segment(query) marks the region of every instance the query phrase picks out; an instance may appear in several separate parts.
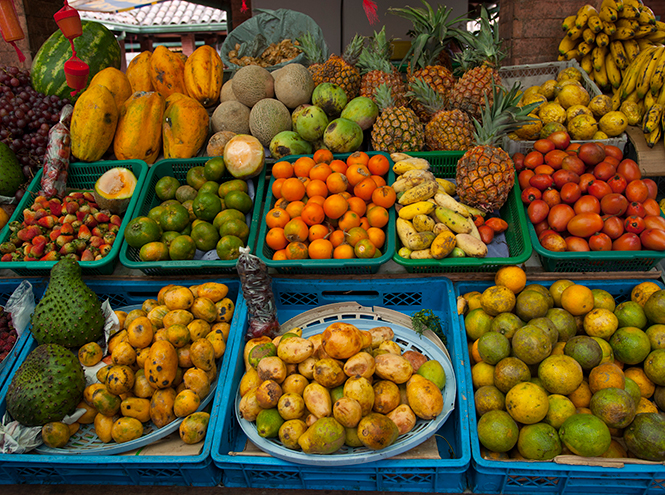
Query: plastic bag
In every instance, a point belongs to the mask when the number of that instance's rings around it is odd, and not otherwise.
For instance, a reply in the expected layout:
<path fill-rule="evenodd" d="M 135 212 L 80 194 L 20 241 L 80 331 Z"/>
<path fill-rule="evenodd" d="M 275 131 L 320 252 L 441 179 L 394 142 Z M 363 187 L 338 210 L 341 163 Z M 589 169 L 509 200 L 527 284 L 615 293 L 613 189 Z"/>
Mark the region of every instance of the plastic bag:
<path fill-rule="evenodd" d="M 273 338 L 278 334 L 280 327 L 278 322 L 276 305 L 271 285 L 271 279 L 266 266 L 257 256 L 250 254 L 249 248 L 241 248 L 236 267 L 240 278 L 243 295 L 247 305 L 249 317 L 249 326 L 246 336 L 246 340 L 266 336 Z"/>
<path fill-rule="evenodd" d="M 56 197 L 63 198 L 65 194 L 70 156 L 71 146 L 71 140 L 69 128 L 73 111 L 73 105 L 67 105 L 62 108 L 59 122 L 50 129 L 49 134 L 49 141 L 44 158 L 43 173 L 41 181 L 41 194 L 48 198 Z"/>
<path fill-rule="evenodd" d="M 239 56 L 259 56 L 272 43 L 278 43 L 286 38 L 294 41 L 305 33 L 310 32 L 317 42 L 323 53 L 324 58 L 328 58 L 330 52 L 324 38 L 322 30 L 312 18 L 300 12 L 286 9 L 272 10 L 254 9 L 258 14 L 249 19 L 233 30 L 226 38 L 219 50 L 225 67 L 236 70 L 242 67 L 229 60 L 228 53 L 235 48 L 235 44 L 240 44 Z M 307 66 L 307 60 L 303 52 L 293 59 L 267 68 L 269 70 L 274 70 L 291 63 L 299 63 Z"/>

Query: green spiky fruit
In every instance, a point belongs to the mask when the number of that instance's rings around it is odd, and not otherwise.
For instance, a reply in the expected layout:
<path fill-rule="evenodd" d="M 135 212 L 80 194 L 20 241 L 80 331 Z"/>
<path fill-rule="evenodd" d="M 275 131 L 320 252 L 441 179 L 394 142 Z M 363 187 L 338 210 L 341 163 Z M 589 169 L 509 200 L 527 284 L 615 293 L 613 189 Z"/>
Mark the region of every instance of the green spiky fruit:
<path fill-rule="evenodd" d="M 79 347 L 86 343 L 98 340 L 103 335 L 104 320 L 100 302 L 96 294 L 86 286 L 81 277 L 81 269 L 77 261 L 70 259 L 62 259 L 51 270 L 48 289 L 37 306 L 33 315 L 31 332 L 39 344 L 57 344 L 67 347 Z"/>
<path fill-rule="evenodd" d="M 77 405 L 82 399 L 83 392 L 86 385 L 85 375 L 77 357 L 69 350 L 59 345 L 53 344 L 46 344 L 38 347 L 32 351 L 14 375 L 7 391 L 6 402 L 7 410 L 13 419 L 26 426 L 40 426 L 53 421 L 60 421 L 67 415 L 75 411 Z"/>

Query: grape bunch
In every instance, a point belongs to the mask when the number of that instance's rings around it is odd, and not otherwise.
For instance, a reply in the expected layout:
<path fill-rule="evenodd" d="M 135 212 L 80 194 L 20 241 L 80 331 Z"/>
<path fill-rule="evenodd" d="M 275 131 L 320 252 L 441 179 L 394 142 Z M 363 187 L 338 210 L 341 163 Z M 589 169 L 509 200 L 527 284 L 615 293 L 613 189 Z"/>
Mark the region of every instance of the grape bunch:
<path fill-rule="evenodd" d="M 13 326 L 11 314 L 7 312 L 0 305 L 0 363 L 4 360 L 10 352 L 14 345 L 18 337 L 16 330 Z"/>
<path fill-rule="evenodd" d="M 0 141 L 8 145 L 16 154 L 25 176 L 29 180 L 34 176 L 36 171 L 42 167 L 44 155 L 48 144 L 48 135 L 50 128 L 58 122 L 61 109 L 70 101 L 61 99 L 57 96 L 46 96 L 33 89 L 30 82 L 30 70 L 22 70 L 17 67 L 0 65 Z M 24 193 L 20 189 L 19 196 Z"/>

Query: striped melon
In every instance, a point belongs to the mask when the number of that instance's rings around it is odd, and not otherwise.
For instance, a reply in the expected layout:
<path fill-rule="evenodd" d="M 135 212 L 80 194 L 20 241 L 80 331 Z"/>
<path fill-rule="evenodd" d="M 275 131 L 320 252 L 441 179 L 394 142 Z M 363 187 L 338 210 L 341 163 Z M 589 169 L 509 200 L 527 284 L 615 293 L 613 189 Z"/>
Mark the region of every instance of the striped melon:
<path fill-rule="evenodd" d="M 70 94 L 72 89 L 67 86 L 64 70 L 64 63 L 72 57 L 72 51 L 69 41 L 64 37 L 61 31 L 57 30 L 41 47 L 34 59 L 31 70 L 31 80 L 33 88 L 38 92 L 48 95 L 55 95 L 63 99 L 75 100 L 81 91 L 74 98 Z M 121 52 L 120 47 L 113 33 L 100 23 L 82 20 L 82 35 L 74 40 L 74 44 L 78 57 L 90 66 L 88 82 L 101 70 L 108 67 L 121 68 Z"/>

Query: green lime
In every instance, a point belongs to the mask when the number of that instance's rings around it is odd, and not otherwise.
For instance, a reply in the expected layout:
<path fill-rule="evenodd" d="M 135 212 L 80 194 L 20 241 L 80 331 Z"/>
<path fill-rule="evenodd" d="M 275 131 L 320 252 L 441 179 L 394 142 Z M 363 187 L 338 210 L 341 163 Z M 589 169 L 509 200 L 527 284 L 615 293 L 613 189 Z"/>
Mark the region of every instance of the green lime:
<path fill-rule="evenodd" d="M 241 191 L 247 193 L 248 191 L 248 186 L 246 181 L 238 179 L 234 179 L 221 184 L 218 190 L 218 195 L 223 198 L 231 191 Z"/>
<path fill-rule="evenodd" d="M 491 365 L 495 365 L 500 361 L 510 355 L 511 346 L 507 337 L 500 333 L 491 331 L 482 335 L 478 341 L 478 351 L 483 361 Z"/>
<path fill-rule="evenodd" d="M 230 260 L 237 259 L 240 253 L 239 249 L 244 246 L 243 241 L 239 238 L 232 235 L 228 235 L 221 238 L 217 244 L 216 249 L 218 255 L 221 260 Z"/>
<path fill-rule="evenodd" d="M 197 249 L 204 251 L 214 250 L 220 238 L 220 236 L 212 224 L 202 221 L 192 227 L 191 237 L 194 239 Z"/>
<path fill-rule="evenodd" d="M 189 213 L 186 208 L 179 204 L 170 205 L 160 216 L 160 225 L 164 230 L 173 231 L 182 231 L 189 223 Z"/>
<path fill-rule="evenodd" d="M 468 313 L 465 318 L 465 327 L 467 335 L 470 340 L 474 341 L 481 337 L 485 333 L 490 331 L 492 319 L 494 319 L 481 308 L 476 308 Z"/>
<path fill-rule="evenodd" d="M 199 218 L 206 221 L 211 222 L 214 220 L 218 213 L 222 212 L 222 207 L 220 198 L 213 194 L 209 193 L 199 193 L 194 200 L 192 205 L 195 215 Z"/>
<path fill-rule="evenodd" d="M 174 199 L 168 199 L 170 200 L 163 201 L 160 206 L 167 208 L 172 205 L 177 204 L 181 204 L 178 200 Z"/>
<path fill-rule="evenodd" d="M 636 327 L 642 329 L 646 327 L 647 323 L 647 317 L 643 308 L 637 302 L 631 301 L 627 301 L 617 305 L 614 313 L 618 320 L 618 328 L 627 327 Z"/>
<path fill-rule="evenodd" d="M 194 258 L 196 247 L 194 240 L 189 235 L 180 235 L 173 240 L 169 248 L 169 255 L 172 260 L 190 260 Z"/>
<path fill-rule="evenodd" d="M 223 157 L 214 157 L 207 161 L 204 166 L 204 177 L 209 181 L 214 181 L 219 182 L 226 172 L 226 168 L 225 163 Z"/>
<path fill-rule="evenodd" d="M 548 424 L 544 423 L 538 423 L 524 426 L 520 431 L 517 445 L 519 453 L 525 458 L 531 460 L 549 460 L 561 454 L 562 448 L 558 433 L 556 429 Z"/>
<path fill-rule="evenodd" d="M 219 229 L 219 235 L 222 237 L 228 235 L 233 235 L 240 238 L 245 244 L 248 240 L 249 234 L 249 228 L 244 220 L 240 220 L 232 219 L 223 224 Z"/>
<path fill-rule="evenodd" d="M 193 200 L 188 200 L 184 202 L 183 201 L 182 206 L 188 210 L 190 222 L 192 222 L 197 219 L 197 218 L 193 210 Z"/>
<path fill-rule="evenodd" d="M 188 185 L 182 185 L 177 189 L 175 198 L 181 203 L 183 203 L 188 200 L 192 200 L 196 197 L 197 193 L 196 189 Z"/>
<path fill-rule="evenodd" d="M 161 205 L 157 205 L 159 206 L 154 207 L 148 212 L 147 216 L 156 222 L 159 223 L 161 214 L 165 211 L 165 207 Z"/>
<path fill-rule="evenodd" d="M 162 234 L 162 230 L 157 222 L 145 216 L 141 216 L 133 219 L 128 223 L 124 233 L 124 237 L 128 245 L 135 248 L 139 248 L 148 243 L 159 240 Z"/>
<path fill-rule="evenodd" d="M 153 241 L 155 242 L 150 242 L 142 246 L 139 253 L 139 256 L 142 261 L 161 261 L 169 259 L 169 253 L 168 248 L 165 243 L 157 241 Z"/>
<path fill-rule="evenodd" d="M 592 414 L 576 414 L 566 419 L 559 430 L 559 435 L 562 442 L 567 447 L 575 454 L 586 457 L 593 457 L 602 455 L 609 447 L 611 442 L 611 435 L 608 427 L 603 420 Z"/>
<path fill-rule="evenodd" d="M 176 198 L 176 193 L 180 185 L 179 181 L 175 177 L 165 176 L 158 180 L 155 186 L 155 192 L 159 199 L 163 201 Z"/>
<path fill-rule="evenodd" d="M 162 235 L 160 241 L 165 244 L 167 248 L 169 248 L 173 240 L 178 237 L 182 235 L 180 232 L 174 231 L 165 231 Z"/>
<path fill-rule="evenodd" d="M 197 166 L 190 169 L 187 173 L 186 180 L 188 185 L 192 187 L 197 190 L 199 190 L 207 180 L 204 175 L 204 166 Z"/>
<path fill-rule="evenodd" d="M 186 227 L 182 230 L 180 232 L 181 235 L 185 235 L 189 236 L 191 233 L 192 226 L 191 223 L 188 223 Z"/>
<path fill-rule="evenodd" d="M 634 327 L 625 327 L 617 329 L 608 341 L 614 352 L 615 358 L 624 364 L 635 365 L 642 363 L 651 352 L 651 343 L 647 334 L 641 329 Z"/>
<path fill-rule="evenodd" d="M 252 209 L 253 204 L 252 200 L 246 192 L 233 190 L 229 192 L 224 196 L 224 200 L 226 208 L 232 209 L 236 209 L 246 214 Z"/>
<path fill-rule="evenodd" d="M 217 195 L 219 185 L 217 182 L 208 180 L 210 181 L 205 182 L 201 188 L 199 189 L 198 194 L 207 193 Z"/>
<path fill-rule="evenodd" d="M 225 209 L 216 215 L 213 221 L 213 225 L 218 231 L 224 223 L 233 219 L 245 221 L 247 216 L 238 210 L 232 209 Z"/>

